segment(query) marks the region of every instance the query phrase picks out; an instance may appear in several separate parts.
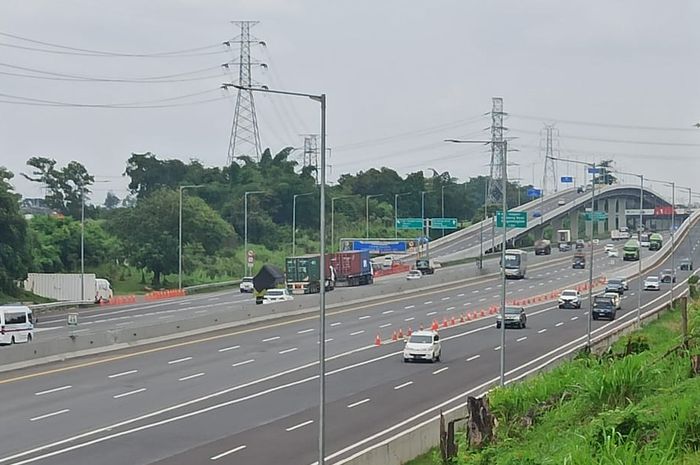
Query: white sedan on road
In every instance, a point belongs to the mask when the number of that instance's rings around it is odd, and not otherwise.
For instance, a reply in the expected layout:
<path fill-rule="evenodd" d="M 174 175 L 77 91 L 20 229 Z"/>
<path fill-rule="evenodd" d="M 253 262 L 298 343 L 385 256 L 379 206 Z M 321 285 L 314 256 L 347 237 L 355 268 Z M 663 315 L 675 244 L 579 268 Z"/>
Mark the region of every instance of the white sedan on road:
<path fill-rule="evenodd" d="M 645 278 L 644 283 L 644 290 L 656 290 L 656 291 L 660 290 L 660 280 L 658 276 L 649 276 Z"/>
<path fill-rule="evenodd" d="M 268 304 L 278 302 L 289 301 L 293 300 L 293 297 L 285 287 L 281 289 L 271 289 L 266 292 L 263 298 L 263 304 Z"/>
<path fill-rule="evenodd" d="M 410 270 L 407 275 L 406 278 L 408 280 L 414 280 L 421 279 L 423 275 L 422 274 L 419 270 Z"/>

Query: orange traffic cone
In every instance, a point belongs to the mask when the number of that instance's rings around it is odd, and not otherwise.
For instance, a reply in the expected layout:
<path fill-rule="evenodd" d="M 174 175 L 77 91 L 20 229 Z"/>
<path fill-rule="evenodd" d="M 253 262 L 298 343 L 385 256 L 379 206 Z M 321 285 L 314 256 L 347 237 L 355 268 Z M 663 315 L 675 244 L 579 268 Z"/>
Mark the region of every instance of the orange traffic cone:
<path fill-rule="evenodd" d="M 407 336 L 409 336 L 410 337 L 412 333 L 412 331 L 411 327 L 409 327 L 407 332 Z"/>
<path fill-rule="evenodd" d="M 399 328 L 398 333 L 398 337 L 399 339 L 403 339 L 404 337 L 403 332 L 401 328 Z"/>
<path fill-rule="evenodd" d="M 394 330 L 392 334 L 392 341 L 397 341 L 398 339 L 397 332 Z"/>
<path fill-rule="evenodd" d="M 431 329 L 435 331 L 436 330 L 437 330 L 439 326 L 437 322 L 437 320 L 433 320 L 433 322 L 431 326 Z"/>
<path fill-rule="evenodd" d="M 380 346 L 381 344 L 381 340 L 379 334 L 376 335 L 374 346 Z"/>

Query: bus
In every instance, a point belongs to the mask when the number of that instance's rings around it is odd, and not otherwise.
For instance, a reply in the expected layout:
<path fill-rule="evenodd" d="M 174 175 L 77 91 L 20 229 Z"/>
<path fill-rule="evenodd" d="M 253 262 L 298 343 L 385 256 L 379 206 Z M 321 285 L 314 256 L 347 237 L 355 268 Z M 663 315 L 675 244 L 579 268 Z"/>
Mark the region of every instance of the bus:
<path fill-rule="evenodd" d="M 506 278 L 515 278 L 520 279 L 525 278 L 527 266 L 527 252 L 519 249 L 509 249 L 505 251 L 505 262 L 504 271 Z"/>

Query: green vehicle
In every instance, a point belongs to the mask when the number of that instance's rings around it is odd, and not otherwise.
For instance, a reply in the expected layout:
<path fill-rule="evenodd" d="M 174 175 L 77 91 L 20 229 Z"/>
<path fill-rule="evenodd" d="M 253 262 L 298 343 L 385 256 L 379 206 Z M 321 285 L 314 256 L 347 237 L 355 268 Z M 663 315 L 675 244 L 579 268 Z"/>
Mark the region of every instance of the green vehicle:
<path fill-rule="evenodd" d="M 623 261 L 638 261 L 640 258 L 640 244 L 638 240 L 634 239 L 629 239 L 625 244 L 623 248 Z"/>
<path fill-rule="evenodd" d="M 662 246 L 663 242 L 663 237 L 660 233 L 654 233 L 650 235 L 650 241 L 649 250 L 651 251 L 656 250 L 660 250 Z"/>

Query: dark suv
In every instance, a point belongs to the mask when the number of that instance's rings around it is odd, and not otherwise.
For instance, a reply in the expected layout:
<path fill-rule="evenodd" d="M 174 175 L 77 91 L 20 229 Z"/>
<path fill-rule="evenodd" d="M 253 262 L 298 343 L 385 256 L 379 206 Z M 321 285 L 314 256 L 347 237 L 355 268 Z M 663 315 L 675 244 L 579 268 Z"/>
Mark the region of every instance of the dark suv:
<path fill-rule="evenodd" d="M 611 320 L 614 320 L 616 316 L 616 311 L 615 304 L 611 298 L 600 295 L 594 297 L 594 307 L 591 315 L 592 315 L 593 320 L 597 320 L 601 318 L 607 318 Z"/>

